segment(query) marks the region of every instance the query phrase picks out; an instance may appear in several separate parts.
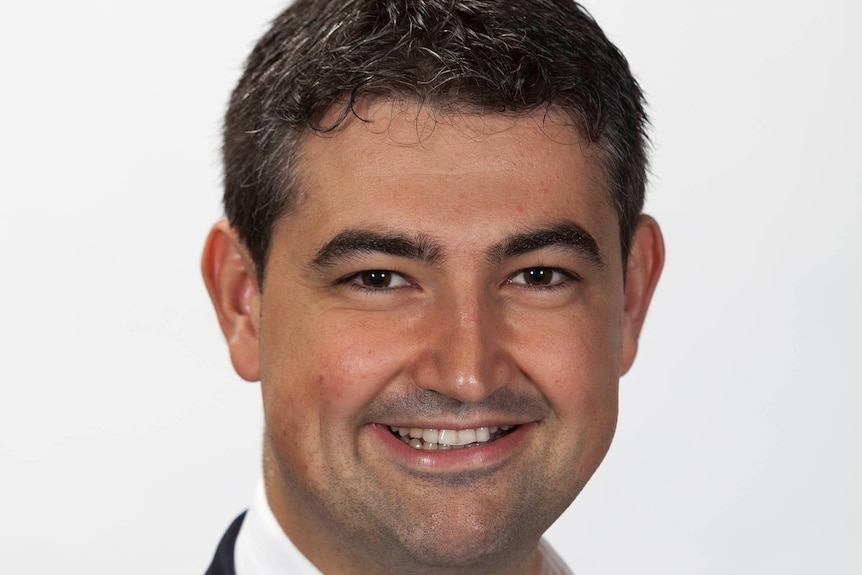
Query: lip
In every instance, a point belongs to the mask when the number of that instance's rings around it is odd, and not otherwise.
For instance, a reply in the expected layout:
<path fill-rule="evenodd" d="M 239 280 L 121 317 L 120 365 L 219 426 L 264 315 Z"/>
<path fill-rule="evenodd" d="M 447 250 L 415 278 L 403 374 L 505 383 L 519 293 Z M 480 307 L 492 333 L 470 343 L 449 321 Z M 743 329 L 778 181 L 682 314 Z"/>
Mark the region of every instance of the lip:
<path fill-rule="evenodd" d="M 380 424 L 368 424 L 375 439 L 380 442 L 387 453 L 406 469 L 424 473 L 435 472 L 446 473 L 485 470 L 503 465 L 508 461 L 515 458 L 525 449 L 528 437 L 533 433 L 536 423 L 533 422 L 519 425 L 508 434 L 492 442 L 474 447 L 451 450 L 426 451 L 417 449 L 408 445 L 393 435 L 388 425 Z"/>

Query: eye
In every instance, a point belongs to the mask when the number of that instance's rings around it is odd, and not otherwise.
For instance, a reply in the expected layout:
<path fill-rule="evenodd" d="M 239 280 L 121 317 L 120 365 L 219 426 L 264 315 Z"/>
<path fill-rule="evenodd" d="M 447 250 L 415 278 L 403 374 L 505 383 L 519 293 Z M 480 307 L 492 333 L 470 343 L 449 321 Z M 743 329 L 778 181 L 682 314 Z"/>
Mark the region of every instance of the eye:
<path fill-rule="evenodd" d="M 356 274 L 350 278 L 350 283 L 357 287 L 372 290 L 383 290 L 409 286 L 410 282 L 403 276 L 399 273 L 388 270 L 366 270 Z"/>
<path fill-rule="evenodd" d="M 574 279 L 574 276 L 557 268 L 547 267 L 536 267 L 524 269 L 518 272 L 508 279 L 506 283 L 541 288 L 546 287 L 550 288 L 562 285 Z"/>

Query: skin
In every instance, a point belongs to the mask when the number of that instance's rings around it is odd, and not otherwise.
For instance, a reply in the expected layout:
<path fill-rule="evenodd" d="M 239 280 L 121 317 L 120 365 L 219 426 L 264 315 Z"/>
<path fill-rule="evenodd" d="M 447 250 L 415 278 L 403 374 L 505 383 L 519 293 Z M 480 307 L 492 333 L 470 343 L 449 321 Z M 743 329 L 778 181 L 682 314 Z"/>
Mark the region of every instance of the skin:
<path fill-rule="evenodd" d="M 366 122 L 350 119 L 329 137 L 310 136 L 301 144 L 301 199 L 296 210 L 276 223 L 262 290 L 244 246 L 226 222 L 215 224 L 203 257 L 204 276 L 239 376 L 261 382 L 266 424 L 264 468 L 268 501 L 279 523 L 297 547 L 326 575 L 370 573 L 539 573 L 542 561 L 535 549 L 543 532 L 569 505 L 602 461 L 616 429 L 619 378 L 632 365 L 643 320 L 663 263 L 663 244 L 657 223 L 645 215 L 635 236 L 624 283 L 617 219 L 596 165 L 575 131 L 555 115 L 434 117 L 410 105 L 374 101 L 359 112 Z M 495 425 L 518 425 L 509 436 L 486 445 L 455 451 L 419 452 L 395 439 L 388 426 L 459 429 Z M 584 234 L 548 233 L 575 229 Z"/>

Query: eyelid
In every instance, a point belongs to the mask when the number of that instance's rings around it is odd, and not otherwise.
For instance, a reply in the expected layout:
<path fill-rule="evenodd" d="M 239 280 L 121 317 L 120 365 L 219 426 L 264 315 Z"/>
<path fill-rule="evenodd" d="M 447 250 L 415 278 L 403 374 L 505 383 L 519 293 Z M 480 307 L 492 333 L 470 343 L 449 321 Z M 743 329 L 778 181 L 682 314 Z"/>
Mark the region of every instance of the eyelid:
<path fill-rule="evenodd" d="M 373 269 L 365 269 L 348 275 L 339 280 L 337 284 L 343 284 L 358 290 L 368 292 L 383 292 L 400 289 L 414 284 L 405 274 L 389 269 Z M 390 284 L 385 286 L 378 287 L 366 285 L 362 282 L 363 274 L 376 272 L 388 274 L 390 278 Z"/>
<path fill-rule="evenodd" d="M 572 282 L 580 281 L 581 278 L 573 272 L 556 267 L 539 265 L 520 269 L 506 279 L 506 284 L 516 285 L 531 289 L 552 289 L 562 287 Z M 531 284 L 526 281 L 525 274 L 532 270 L 543 270 L 551 273 L 551 281 L 547 284 Z M 524 281 L 516 281 L 517 277 L 521 277 Z"/>

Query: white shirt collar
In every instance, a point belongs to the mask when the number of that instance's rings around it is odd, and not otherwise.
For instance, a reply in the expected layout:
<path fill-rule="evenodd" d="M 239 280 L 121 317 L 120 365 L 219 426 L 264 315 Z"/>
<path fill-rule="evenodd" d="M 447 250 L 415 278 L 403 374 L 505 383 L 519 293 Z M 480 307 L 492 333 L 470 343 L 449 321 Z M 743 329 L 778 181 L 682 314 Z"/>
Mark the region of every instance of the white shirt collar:
<path fill-rule="evenodd" d="M 320 571 L 298 550 L 282 530 L 268 504 L 262 479 L 258 484 L 252 503 L 243 522 L 235 544 L 234 558 L 236 575 L 282 575 L 286 573 L 293 575 L 322 575 Z"/>
<path fill-rule="evenodd" d="M 268 504 L 262 479 L 258 484 L 252 504 L 247 513 L 237 537 L 234 555 L 236 575 L 282 575 L 286 573 L 293 575 L 323 575 L 295 546 L 282 530 Z M 569 569 L 544 538 L 539 545 L 539 549 L 545 560 L 543 566 L 542 575 L 572 575 Z"/>

